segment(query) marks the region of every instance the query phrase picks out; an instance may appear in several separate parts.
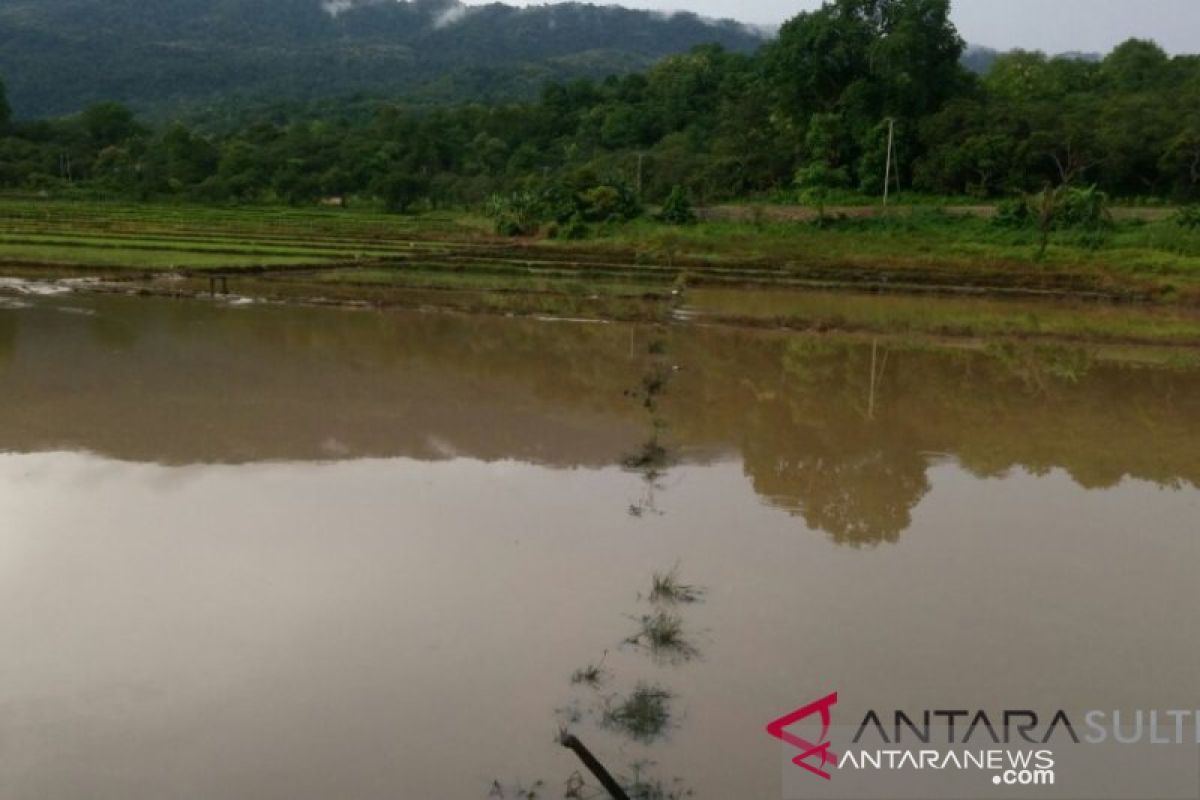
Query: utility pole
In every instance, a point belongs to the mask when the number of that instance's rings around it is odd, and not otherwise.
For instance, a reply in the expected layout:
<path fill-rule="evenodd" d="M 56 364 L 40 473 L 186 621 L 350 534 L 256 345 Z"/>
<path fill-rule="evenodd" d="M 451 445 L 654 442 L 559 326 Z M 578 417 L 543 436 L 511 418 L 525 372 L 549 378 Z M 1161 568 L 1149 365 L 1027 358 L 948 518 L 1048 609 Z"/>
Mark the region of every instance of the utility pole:
<path fill-rule="evenodd" d="M 643 190 L 643 169 L 644 153 L 638 152 L 636 186 L 638 200 L 641 202 Z"/>
<path fill-rule="evenodd" d="M 889 196 L 893 156 L 894 140 L 894 119 L 889 117 L 888 121 L 889 127 L 886 159 L 883 203 L 886 208 L 889 202 Z"/>

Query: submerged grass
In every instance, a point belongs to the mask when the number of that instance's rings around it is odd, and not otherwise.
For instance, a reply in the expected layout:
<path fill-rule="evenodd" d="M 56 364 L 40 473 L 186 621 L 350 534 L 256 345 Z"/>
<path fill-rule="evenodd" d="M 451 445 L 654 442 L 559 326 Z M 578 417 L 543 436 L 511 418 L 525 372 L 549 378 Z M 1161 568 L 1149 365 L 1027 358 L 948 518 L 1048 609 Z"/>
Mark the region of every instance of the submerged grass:
<path fill-rule="evenodd" d="M 581 685 L 593 688 L 600 688 L 608 679 L 610 675 L 609 670 L 603 666 L 607 656 L 607 650 L 598 663 L 588 664 L 575 670 L 571 675 L 571 685 Z"/>
<path fill-rule="evenodd" d="M 682 583 L 678 576 L 678 565 L 667 572 L 655 572 L 652 576 L 652 588 L 649 598 L 652 603 L 677 604 L 688 604 L 697 602 L 702 599 L 705 592 L 704 588 Z"/>
<path fill-rule="evenodd" d="M 620 732 L 641 743 L 650 743 L 664 735 L 669 728 L 672 718 L 671 705 L 674 694 L 660 686 L 640 682 L 628 696 L 609 698 L 602 719 L 604 725 Z"/>
<path fill-rule="evenodd" d="M 700 656 L 700 651 L 690 640 L 685 631 L 682 617 L 670 611 L 659 609 L 653 613 L 644 615 L 638 618 L 639 630 L 625 640 L 627 644 L 644 649 L 656 660 L 676 664 L 692 660 Z"/>
<path fill-rule="evenodd" d="M 665 781 L 646 774 L 646 768 L 654 765 L 649 762 L 643 762 L 632 765 L 632 775 L 622 782 L 630 800 L 684 800 L 695 796 L 695 791 L 686 785 L 682 778 L 677 777 L 669 781 Z"/>
<path fill-rule="evenodd" d="M 498 780 L 494 780 L 486 797 L 498 800 L 538 800 L 547 796 L 545 781 L 538 779 L 527 786 L 519 781 L 509 785 L 503 784 Z"/>
<path fill-rule="evenodd" d="M 638 450 L 624 457 L 622 461 L 622 466 L 629 470 L 640 472 L 644 475 L 651 476 L 651 479 L 659 477 L 664 469 L 671 463 L 668 450 L 664 447 L 656 434 L 642 444 Z"/>

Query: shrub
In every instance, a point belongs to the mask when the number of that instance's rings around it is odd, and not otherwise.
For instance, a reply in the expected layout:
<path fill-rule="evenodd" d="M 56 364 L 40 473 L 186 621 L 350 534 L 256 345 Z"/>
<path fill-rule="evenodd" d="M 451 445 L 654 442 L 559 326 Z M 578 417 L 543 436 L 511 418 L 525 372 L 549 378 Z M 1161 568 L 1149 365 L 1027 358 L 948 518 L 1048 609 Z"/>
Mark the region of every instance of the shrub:
<path fill-rule="evenodd" d="M 569 222 L 578 212 L 578 205 L 575 194 L 570 188 L 561 183 L 552 183 L 542 189 L 539 195 L 540 212 L 545 218 L 561 224 Z"/>
<path fill-rule="evenodd" d="M 401 171 L 386 174 L 372 183 L 372 190 L 382 200 L 387 211 L 393 213 L 406 213 L 412 205 L 428 195 L 430 185 L 428 179 L 417 175 Z"/>
<path fill-rule="evenodd" d="M 591 229 L 577 212 L 564 222 L 553 221 L 546 227 L 546 234 L 548 238 L 553 239 L 571 241 L 585 240 L 591 236 Z"/>
<path fill-rule="evenodd" d="M 538 201 L 536 197 L 528 192 L 515 192 L 508 195 L 492 195 L 487 202 L 486 213 L 495 220 L 495 229 L 498 234 L 506 236 L 529 236 L 535 234 L 539 227 Z"/>
<path fill-rule="evenodd" d="M 642 215 L 642 208 L 633 192 L 623 185 L 601 184 L 580 192 L 577 196 L 577 211 L 586 222 L 622 222 L 637 218 Z"/>
<path fill-rule="evenodd" d="M 560 228 L 560 238 L 568 240 L 580 240 L 587 239 L 590 234 L 590 229 L 581 216 L 577 212 Z"/>
<path fill-rule="evenodd" d="M 1054 227 L 1063 230 L 1078 230 L 1096 232 L 1111 226 L 1111 216 L 1108 209 L 1109 203 L 1108 195 L 1094 186 L 1084 188 L 1072 188 L 1060 189 L 1054 215 Z"/>
<path fill-rule="evenodd" d="M 818 161 L 809 164 L 796 172 L 794 183 L 798 190 L 798 198 L 801 203 L 815 207 L 818 215 L 818 222 L 822 224 L 826 222 L 825 206 L 830 202 L 831 193 L 836 190 L 845 188 L 849 183 L 849 175 L 843 167 L 832 167 L 823 162 Z"/>
<path fill-rule="evenodd" d="M 1200 229 L 1200 205 L 1192 205 L 1181 208 L 1173 217 L 1174 222 L 1181 227 L 1191 230 L 1196 230 Z"/>
<path fill-rule="evenodd" d="M 690 200 L 682 186 L 675 185 L 665 201 L 658 218 L 663 222 L 674 225 L 686 225 L 695 223 L 697 218 Z"/>
<path fill-rule="evenodd" d="M 1034 220 L 1034 215 L 1031 210 L 1028 200 L 1023 196 L 1002 201 L 998 204 L 996 214 L 992 222 L 1000 227 L 1013 228 L 1023 228 L 1031 225 Z"/>

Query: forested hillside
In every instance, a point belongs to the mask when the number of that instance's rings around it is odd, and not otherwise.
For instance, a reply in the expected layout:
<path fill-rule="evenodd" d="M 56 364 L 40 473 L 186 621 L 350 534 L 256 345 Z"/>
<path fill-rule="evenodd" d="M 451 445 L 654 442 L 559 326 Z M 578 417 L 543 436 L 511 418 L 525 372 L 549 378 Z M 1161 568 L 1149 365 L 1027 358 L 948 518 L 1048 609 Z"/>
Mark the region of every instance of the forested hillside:
<path fill-rule="evenodd" d="M 23 118 L 72 113 L 97 100 L 117 100 L 141 111 L 192 109 L 219 101 L 251 103 L 284 98 L 298 100 L 365 92 L 439 101 L 532 98 L 546 80 L 631 72 L 699 44 L 717 43 L 733 51 L 749 51 L 763 42 L 758 33 L 737 23 L 708 21 L 691 14 L 662 15 L 613 7 L 570 3 L 522 9 L 498 4 L 470 7 L 451 0 L 233 0 L 5 0 L 0 3 L 0 75 L 4 75 L 15 112 Z"/>
<path fill-rule="evenodd" d="M 1151 42 L 1131 40 L 1098 61 L 1017 52 L 997 56 L 982 77 L 962 66 L 964 44 L 950 21 L 948 0 L 839 0 L 788 21 L 775 39 L 750 55 L 709 45 L 665 59 L 642 73 L 552 84 L 534 102 L 423 107 L 376 101 L 316 106 L 299 115 L 276 110 L 217 127 L 147 126 L 120 104 L 101 103 L 65 120 L 11 123 L 0 143 L 0 186 L 53 190 L 78 186 L 126 196 L 178 196 L 204 200 L 308 203 L 334 195 L 380 202 L 398 211 L 416 205 L 479 204 L 500 194 L 516 220 L 535 215 L 569 217 L 577 209 L 592 220 L 630 213 L 639 200 L 657 202 L 681 193 L 701 202 L 765 195 L 820 205 L 837 192 L 881 192 L 889 129 L 894 123 L 897 184 L 905 190 L 993 198 L 1063 186 L 1094 187 L 1115 197 L 1153 197 L 1185 202 L 1200 200 L 1200 56 L 1169 56 Z M 347 11 L 335 17 L 313 15 L 311 26 L 365 24 Z M 479 13 L 534 20 L 502 7 Z M 359 9 L 363 15 L 397 13 L 388 5 Z M 574 6 L 561 12 L 586 16 L 596 11 Z M 159 31 L 161 24 L 150 17 L 139 23 Z M 299 24 L 287 36 L 311 36 Z"/>

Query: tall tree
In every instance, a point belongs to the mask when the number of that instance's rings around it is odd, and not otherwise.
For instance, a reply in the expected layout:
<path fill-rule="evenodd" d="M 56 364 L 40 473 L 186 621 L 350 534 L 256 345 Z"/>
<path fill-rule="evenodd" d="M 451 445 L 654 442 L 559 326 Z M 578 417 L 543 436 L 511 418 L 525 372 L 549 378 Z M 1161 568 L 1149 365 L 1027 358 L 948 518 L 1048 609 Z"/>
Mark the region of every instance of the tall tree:
<path fill-rule="evenodd" d="M 785 24 L 767 54 L 768 69 L 777 90 L 782 112 L 805 121 L 811 114 L 842 111 L 876 117 L 886 114 L 917 117 L 934 111 L 949 97 L 959 92 L 967 79 L 960 62 L 965 46 L 949 18 L 950 0 L 832 0 L 815 12 L 802 13 Z"/>
<path fill-rule="evenodd" d="M 5 86 L 2 80 L 0 80 L 0 131 L 6 128 L 11 118 L 11 108 L 8 102 Z"/>
<path fill-rule="evenodd" d="M 900 128 L 915 130 L 917 120 L 935 112 L 970 85 L 970 76 L 959 63 L 965 46 L 949 17 L 950 0 L 832 0 L 814 12 L 802 13 L 785 24 L 765 55 L 767 75 L 774 88 L 780 116 L 790 123 L 792 140 L 801 142 L 808 136 L 814 115 L 840 114 L 858 149 L 851 160 L 856 162 L 866 149 L 872 149 L 880 123 L 889 117 L 913 123 Z M 819 153 L 801 153 L 806 158 L 821 158 Z"/>
<path fill-rule="evenodd" d="M 141 127 L 136 121 L 132 113 L 127 107 L 115 102 L 99 102 L 88 107 L 79 117 L 84 129 L 95 146 L 101 148 L 122 143 L 142 131 Z"/>
<path fill-rule="evenodd" d="M 1168 68 L 1171 59 L 1160 46 L 1151 41 L 1131 39 L 1118 46 L 1104 59 L 1100 68 L 1101 75 L 1118 89 L 1129 91 L 1143 90 L 1162 85 L 1169 76 Z"/>

